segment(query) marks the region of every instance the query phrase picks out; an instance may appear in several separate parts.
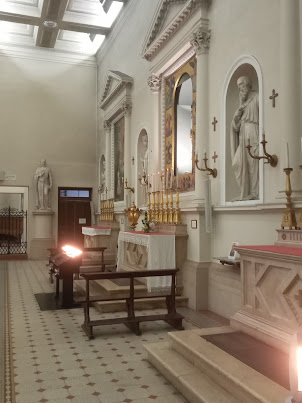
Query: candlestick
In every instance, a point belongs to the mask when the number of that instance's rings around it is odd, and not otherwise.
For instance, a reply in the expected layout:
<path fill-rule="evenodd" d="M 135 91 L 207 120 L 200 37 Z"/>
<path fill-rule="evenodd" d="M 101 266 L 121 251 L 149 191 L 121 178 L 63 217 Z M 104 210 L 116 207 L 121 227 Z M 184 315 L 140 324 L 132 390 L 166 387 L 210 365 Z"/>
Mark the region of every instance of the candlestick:
<path fill-rule="evenodd" d="M 289 161 L 289 149 L 288 142 L 286 142 L 285 149 L 286 164 L 286 168 L 290 168 Z"/>

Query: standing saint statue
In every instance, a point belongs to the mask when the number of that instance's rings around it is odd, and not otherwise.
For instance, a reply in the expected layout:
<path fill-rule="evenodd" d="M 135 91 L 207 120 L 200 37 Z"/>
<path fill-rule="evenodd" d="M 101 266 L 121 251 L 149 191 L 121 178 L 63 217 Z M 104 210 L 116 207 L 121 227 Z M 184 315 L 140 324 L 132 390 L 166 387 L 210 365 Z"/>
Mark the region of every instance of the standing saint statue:
<path fill-rule="evenodd" d="M 149 175 L 148 174 L 148 138 L 147 134 L 145 134 L 142 136 L 143 152 L 140 153 L 140 158 L 142 165 L 143 170 L 143 174 Z"/>
<path fill-rule="evenodd" d="M 50 170 L 46 165 L 46 160 L 41 158 L 40 165 L 36 170 L 34 176 L 34 180 L 36 199 L 36 210 L 50 210 L 50 190 L 52 186 L 52 178 Z"/>
<path fill-rule="evenodd" d="M 239 91 L 239 96 L 240 104 L 233 117 L 231 125 L 231 151 L 232 165 L 236 179 L 240 189 L 240 196 L 235 200 L 255 200 L 259 199 L 259 165 L 257 160 L 250 157 L 246 148 L 250 139 L 251 151 L 252 155 L 258 155 L 259 147 L 259 100 L 258 93 L 252 89 L 252 83 L 248 76 L 242 76 L 237 80 L 237 84 Z"/>

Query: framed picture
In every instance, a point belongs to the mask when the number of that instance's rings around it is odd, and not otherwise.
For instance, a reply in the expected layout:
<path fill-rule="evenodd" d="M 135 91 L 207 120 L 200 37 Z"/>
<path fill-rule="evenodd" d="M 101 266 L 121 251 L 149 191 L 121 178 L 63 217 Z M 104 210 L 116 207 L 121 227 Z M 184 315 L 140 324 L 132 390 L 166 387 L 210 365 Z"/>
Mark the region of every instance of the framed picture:
<path fill-rule="evenodd" d="M 232 242 L 228 257 L 228 259 L 232 260 L 236 260 L 239 259 L 239 255 L 238 252 L 235 251 L 234 247 L 239 245 L 239 242 Z"/>
<path fill-rule="evenodd" d="M 191 227 L 192 229 L 196 229 L 197 227 L 197 220 L 191 220 Z"/>

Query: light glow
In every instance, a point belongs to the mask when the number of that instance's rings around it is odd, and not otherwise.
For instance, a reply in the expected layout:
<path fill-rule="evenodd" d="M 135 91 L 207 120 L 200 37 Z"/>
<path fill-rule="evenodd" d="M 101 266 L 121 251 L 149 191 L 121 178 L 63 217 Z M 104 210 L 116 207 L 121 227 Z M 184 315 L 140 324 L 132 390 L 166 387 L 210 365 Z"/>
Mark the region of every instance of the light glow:
<path fill-rule="evenodd" d="M 62 249 L 68 257 L 73 257 L 73 258 L 78 256 L 82 254 L 82 251 L 76 248 L 69 245 L 66 245 L 62 247 Z"/>
<path fill-rule="evenodd" d="M 111 6 L 107 14 L 105 12 L 102 8 L 101 10 L 101 14 L 99 19 L 98 20 L 99 25 L 101 26 L 110 28 L 113 23 L 121 10 L 123 6 L 123 4 L 122 2 L 114 1 Z"/>
<path fill-rule="evenodd" d="M 298 391 L 302 391 L 302 347 L 297 347 L 296 353 L 297 367 L 298 387 Z"/>

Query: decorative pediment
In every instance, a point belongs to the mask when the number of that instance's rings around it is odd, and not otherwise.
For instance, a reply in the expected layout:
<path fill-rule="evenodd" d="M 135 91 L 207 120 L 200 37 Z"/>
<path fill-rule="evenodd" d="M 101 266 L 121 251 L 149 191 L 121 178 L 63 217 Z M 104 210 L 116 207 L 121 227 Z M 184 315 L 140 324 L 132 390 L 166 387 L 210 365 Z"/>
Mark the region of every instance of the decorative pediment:
<path fill-rule="evenodd" d="M 211 0 L 161 0 L 158 7 L 144 43 L 142 54 L 142 57 L 150 61 L 163 46 L 186 22 L 197 9 L 201 7 L 209 7 Z"/>
<path fill-rule="evenodd" d="M 133 78 L 123 73 L 116 71 L 108 71 L 103 88 L 99 102 L 100 109 L 105 109 L 108 103 L 115 97 L 123 90 L 128 87 L 130 88 L 133 83 Z"/>

